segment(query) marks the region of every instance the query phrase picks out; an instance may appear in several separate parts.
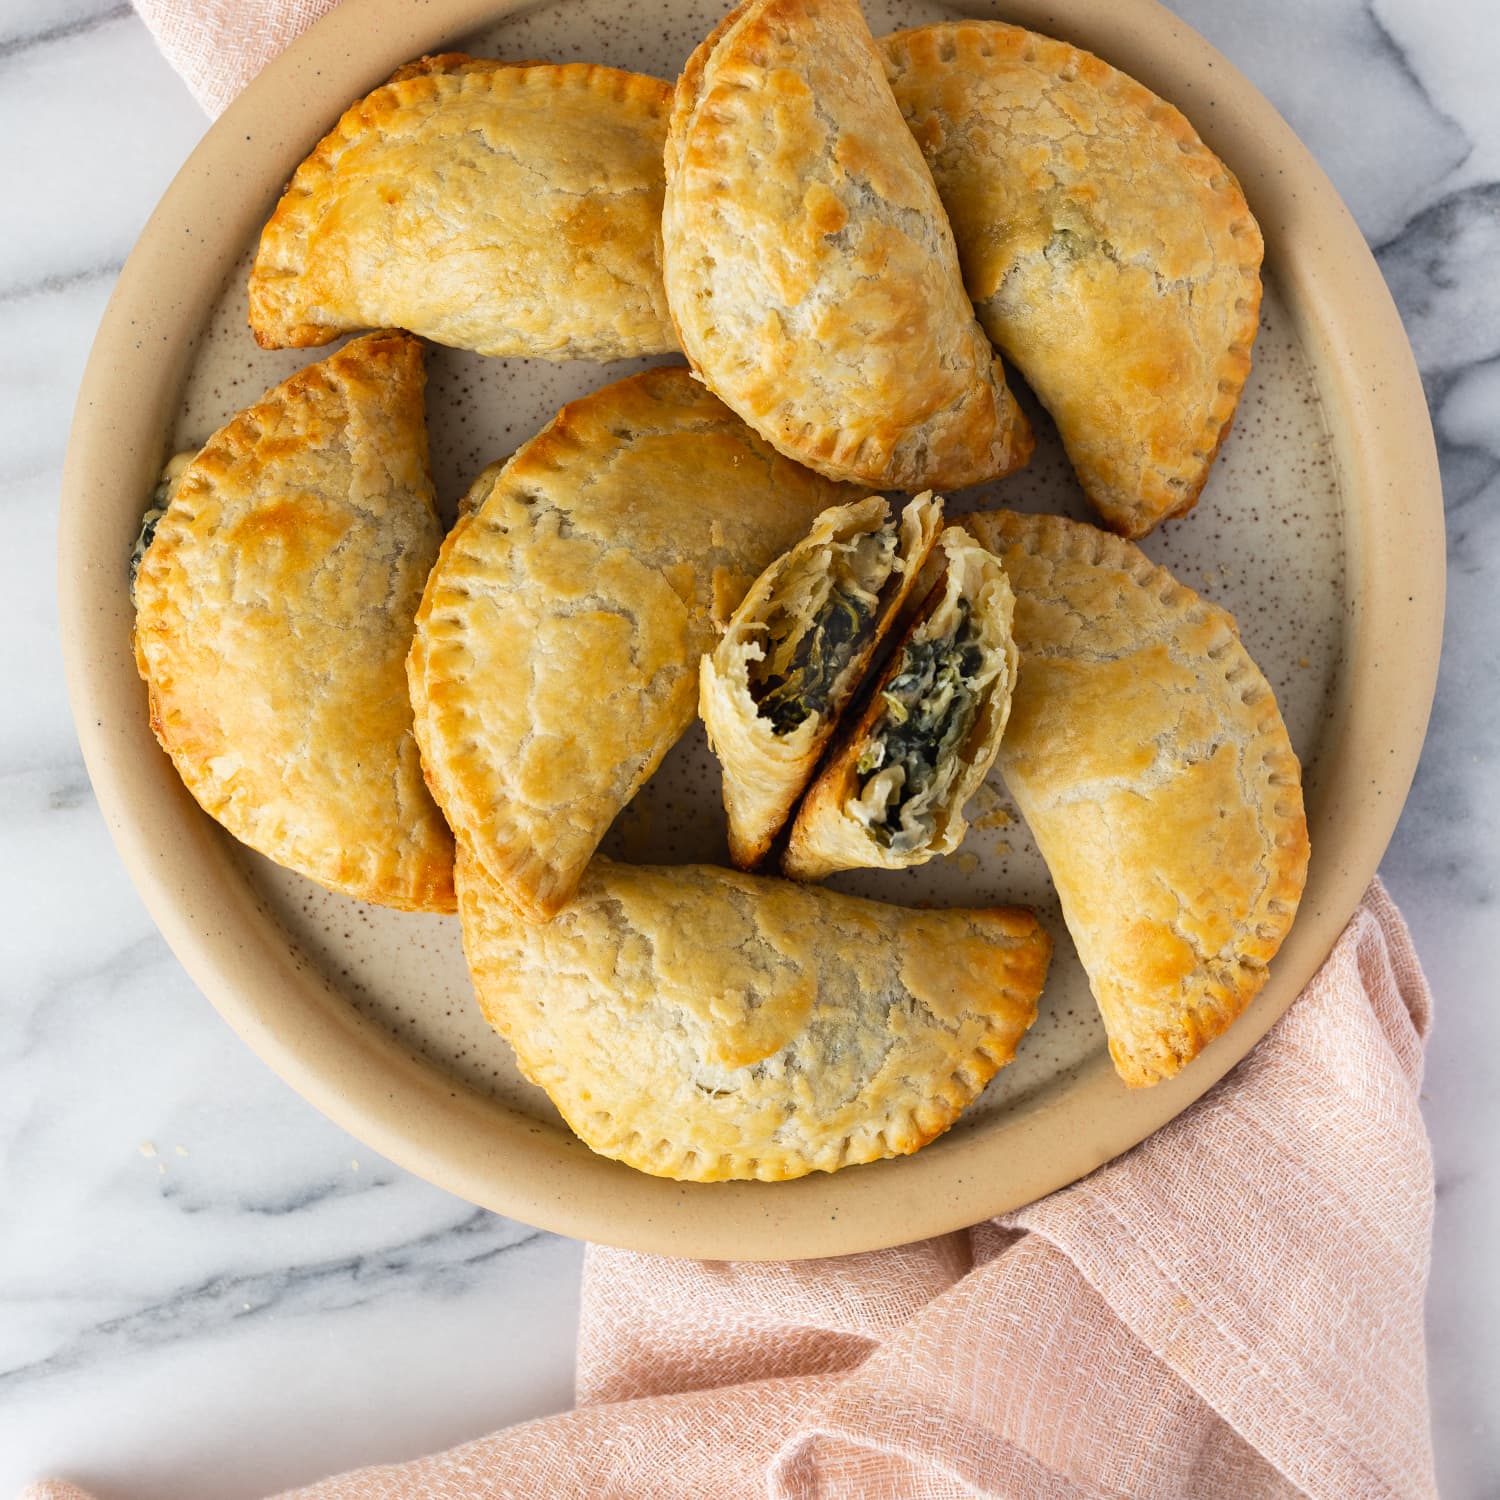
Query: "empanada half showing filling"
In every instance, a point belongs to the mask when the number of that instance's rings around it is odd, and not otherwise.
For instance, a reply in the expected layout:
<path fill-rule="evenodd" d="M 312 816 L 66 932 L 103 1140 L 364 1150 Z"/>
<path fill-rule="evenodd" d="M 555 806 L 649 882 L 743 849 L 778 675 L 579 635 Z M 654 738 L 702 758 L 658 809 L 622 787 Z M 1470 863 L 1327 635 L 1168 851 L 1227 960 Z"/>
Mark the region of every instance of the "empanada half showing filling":
<path fill-rule="evenodd" d="M 661 273 L 662 156 L 672 89 L 661 80 L 592 64 L 517 64 L 445 53 L 399 70 L 393 79 L 353 105 L 299 168 L 263 232 L 249 282 L 249 321 L 259 344 L 267 348 L 320 345 L 352 329 L 397 325 L 444 344 L 488 355 L 610 360 L 676 349 Z"/>
<path fill-rule="evenodd" d="M 1269 683 L 1245 650 L 1232 616 L 1202 599 L 1129 544 L 1092 527 L 1053 517 L 990 511 L 964 521 L 1002 560 L 1016 593 L 1015 636 L 1021 655 L 1020 677 L 998 765 L 1048 867 L 1072 938 L 1101 1010 L 1117 1072 L 1133 1087 L 1173 1076 L 1239 1016 L 1265 983 L 1267 968 L 1293 921 L 1305 882 L 1310 851 L 1299 767 Z"/>
<path fill-rule="evenodd" d="M 236 837 L 273 860 L 345 895 L 404 909 L 453 910 L 453 839 L 423 780 L 403 673 L 415 612 L 442 538 L 428 466 L 422 347 L 414 337 L 392 333 L 367 336 L 293 375 L 214 434 L 198 454 L 169 468 L 142 529 L 134 579 L 136 660 L 148 687 L 151 726 L 196 801 Z"/>
<path fill-rule="evenodd" d="M 1056 39 L 998 22 L 965 21 L 897 33 L 879 42 L 896 99 L 929 164 L 953 228 L 967 287 L 986 332 L 1049 410 L 1085 493 L 1111 530 L 1136 537 L 1193 507 L 1228 429 L 1248 374 L 1261 294 L 1262 237 L 1238 183 L 1178 110 L 1102 60 Z"/>
<path fill-rule="evenodd" d="M 824 511 L 808 534 L 761 575 L 731 619 L 721 643 L 700 662 L 700 712 L 723 769 L 723 793 L 732 859 L 740 868 L 753 868 L 765 855 L 805 785 L 878 646 L 899 615 L 939 534 L 943 503 L 926 492 L 909 503 L 898 517 L 880 496 Z"/>
<path fill-rule="evenodd" d="M 1052 945 L 1030 913 L 1017 909 L 916 911 L 709 866 L 635 867 L 594 860 L 567 908 L 545 927 L 522 922 L 463 852 L 458 886 L 464 943 L 480 1004 L 488 1021 L 510 1042 L 527 1077 L 547 1091 L 571 1128 L 593 1151 L 654 1175 L 701 1182 L 743 1179 L 778 1181 L 913 1152 L 947 1130 L 1005 1063 L 1034 1019 Z"/>
<path fill-rule="evenodd" d="M 949 527 L 940 538 L 947 569 L 891 657 L 853 728 L 842 734 L 797 815 L 781 868 L 791 877 L 809 881 L 848 867 L 903 868 L 955 850 L 967 829 L 962 809 L 992 766 L 1006 724 L 1018 657 L 1010 635 L 1014 600 L 1002 565 L 960 527 Z"/>

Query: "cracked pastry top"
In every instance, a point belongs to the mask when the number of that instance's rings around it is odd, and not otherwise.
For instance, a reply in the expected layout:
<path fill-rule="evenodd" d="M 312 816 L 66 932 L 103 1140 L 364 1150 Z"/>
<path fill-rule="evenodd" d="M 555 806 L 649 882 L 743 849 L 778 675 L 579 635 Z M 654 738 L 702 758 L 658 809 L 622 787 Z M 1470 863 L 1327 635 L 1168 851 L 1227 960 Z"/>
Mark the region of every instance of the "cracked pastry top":
<path fill-rule="evenodd" d="M 515 1050 L 524 1074 L 548 1093 L 574 1132 L 595 1152 L 656 1175 L 691 1181 L 782 1180 L 915 1151 L 948 1128 L 1007 1062 L 1035 1017 L 1052 945 L 1029 912 L 1013 909 L 917 911 L 707 866 L 635 867 L 595 859 L 570 905 L 548 926 L 524 924 L 462 850 L 458 884 L 464 944 L 482 1011 Z"/>
<path fill-rule="evenodd" d="M 1015 636 L 1021 657 L 1020 674 L 998 765 L 1050 871 L 1064 916 L 1101 1011 L 1118 1073 L 1132 1087 L 1171 1077 L 1239 1016 L 1266 981 L 1266 968 L 1293 922 L 1306 877 L 1309 849 L 1299 767 L 1271 689 L 1241 643 L 1235 622 L 1117 537 L 1055 517 L 994 512 L 966 517 L 965 524 L 1001 559 L 1016 594 Z"/>
<path fill-rule="evenodd" d="M 383 333 L 359 339 L 284 381 L 214 434 L 196 456 L 169 469 L 165 507 L 148 531 L 135 573 L 135 655 L 149 690 L 151 726 L 195 799 L 238 839 L 280 864 L 353 897 L 404 909 L 453 910 L 453 840 L 423 782 L 403 670 L 415 611 L 442 537 L 428 468 L 422 345 L 406 335 Z"/>
<path fill-rule="evenodd" d="M 671 90 L 663 81 L 592 64 L 514 64 L 447 54 L 409 65 L 351 108 L 299 168 L 263 232 L 249 282 L 250 325 L 263 348 L 326 344 L 342 332 L 369 327 L 401 326 L 440 343 L 485 354 L 608 360 L 676 349 L 660 271 L 662 156 Z"/>
<path fill-rule="evenodd" d="M 942 522 L 942 502 L 926 492 L 909 503 L 898 517 L 880 496 L 824 511 L 808 534 L 761 575 L 731 619 L 722 640 L 700 665 L 699 707 L 712 748 L 721 761 L 730 853 L 737 867 L 752 868 L 763 859 L 805 785 L 874 654 L 902 610 L 937 539 Z"/>
<path fill-rule="evenodd" d="M 907 492 L 969 485 L 1007 473 L 1030 457 L 1032 437 L 963 288 L 953 237 L 930 174 L 901 117 L 856 0 L 746 0 L 693 53 L 677 85 L 667 142 L 663 243 L 668 300 L 682 346 L 708 386 L 780 451 L 832 477 Z"/>
<path fill-rule="evenodd" d="M 1014 599 L 1002 565 L 964 529 L 956 525 L 944 531 L 939 541 L 946 568 L 892 654 L 853 725 L 843 729 L 797 815 L 781 866 L 785 874 L 801 880 L 819 879 L 838 870 L 857 868 L 905 869 L 957 849 L 968 828 L 963 809 L 989 772 L 1006 727 L 1018 659 L 1011 633 Z"/>
<path fill-rule="evenodd" d="M 846 489 L 793 464 L 760 439 L 683 368 L 656 368 L 601 389 L 567 406 L 500 469 L 486 497 L 449 536 L 422 599 L 407 669 L 416 727 L 429 784 L 457 834 L 518 911 L 546 922 L 567 901 L 602 835 L 694 718 L 698 661 L 755 578 L 829 506 L 852 498 Z"/>
<path fill-rule="evenodd" d="M 998 22 L 957 22 L 897 33 L 879 42 L 896 99 L 932 170 L 955 234 L 966 284 L 985 330 L 1050 412 L 1085 492 L 1110 529 L 1134 538 L 1193 508 L 1230 424 L 1249 370 L 1260 301 L 1261 235 L 1237 181 L 1177 109 L 1093 55 L 1048 37 Z"/>

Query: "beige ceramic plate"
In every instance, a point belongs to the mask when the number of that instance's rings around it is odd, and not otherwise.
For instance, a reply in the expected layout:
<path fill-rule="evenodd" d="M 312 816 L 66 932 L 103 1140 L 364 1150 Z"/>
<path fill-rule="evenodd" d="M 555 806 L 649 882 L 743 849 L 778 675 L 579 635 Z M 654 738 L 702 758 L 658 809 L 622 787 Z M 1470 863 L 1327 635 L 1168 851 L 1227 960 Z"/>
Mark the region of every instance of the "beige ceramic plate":
<path fill-rule="evenodd" d="M 1089 47 L 1177 103 L 1240 177 L 1266 235 L 1269 284 L 1254 373 L 1231 436 L 1195 514 L 1148 541 L 1146 551 L 1239 618 L 1247 644 L 1274 683 L 1307 776 L 1313 862 L 1302 910 L 1262 995 L 1232 1030 L 1173 1082 L 1130 1094 L 1112 1072 L 1091 1000 L 1036 853 L 997 786 L 981 790 L 978 828 L 957 855 L 919 871 L 845 878 L 845 888 L 900 901 L 1034 903 L 1059 943 L 1040 1018 L 1017 1060 L 950 1134 L 917 1156 L 782 1184 L 675 1185 L 596 1157 L 572 1137 L 476 1014 L 452 919 L 398 915 L 338 898 L 247 853 L 196 809 L 148 732 L 144 689 L 132 665 L 125 561 L 162 458 L 205 435 L 312 353 L 260 353 L 244 325 L 247 254 L 284 181 L 345 105 L 409 58 L 459 42 L 492 55 L 596 60 L 671 77 L 721 13 L 715 0 L 652 0 L 621 19 L 616 0 L 573 0 L 526 9 L 494 0 L 347 0 L 256 82 L 205 139 L 162 201 L 120 278 L 84 378 L 66 471 L 60 547 L 61 616 L 73 704 L 90 773 L 123 858 L 173 949 L 232 1026 L 293 1086 L 380 1152 L 475 1202 L 566 1233 L 644 1249 L 716 1257 L 812 1256 L 875 1247 L 959 1227 L 1062 1186 L 1144 1138 L 1203 1092 L 1252 1046 L 1316 969 L 1375 871 L 1415 769 L 1435 679 L 1443 595 L 1442 515 L 1434 449 L 1418 377 L 1392 303 L 1357 229 L 1324 176 L 1266 101 L 1196 35 L 1152 0 L 1011 0 L 999 14 Z M 434 351 L 428 400 L 439 493 L 450 506 L 478 469 L 532 435 L 561 403 L 625 372 L 618 367 L 533 365 Z M 621 819 L 606 848 L 630 859 L 723 858 L 716 771 L 693 733 Z M 970 502 L 1085 513 L 1049 425 L 1032 467 Z M 876 32 L 985 9 L 873 0 L 868 15 Z"/>

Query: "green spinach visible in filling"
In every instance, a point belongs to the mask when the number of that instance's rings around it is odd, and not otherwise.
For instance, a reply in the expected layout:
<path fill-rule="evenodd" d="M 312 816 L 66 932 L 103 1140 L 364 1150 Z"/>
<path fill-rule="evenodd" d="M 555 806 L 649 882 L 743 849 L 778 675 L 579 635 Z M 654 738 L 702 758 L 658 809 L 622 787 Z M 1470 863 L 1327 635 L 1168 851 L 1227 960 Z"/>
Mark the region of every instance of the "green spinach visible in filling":
<path fill-rule="evenodd" d="M 757 690 L 759 715 L 770 721 L 776 734 L 787 735 L 813 714 L 826 711 L 833 687 L 856 653 L 867 643 L 873 628 L 879 596 L 866 593 L 858 596 L 835 588 L 814 622 L 798 642 L 784 674 L 769 675 Z"/>
<path fill-rule="evenodd" d="M 132 602 L 134 603 L 135 584 L 142 560 L 153 539 L 158 525 L 165 514 L 170 501 L 174 479 L 164 474 L 153 491 L 148 507 L 143 516 L 140 528 L 129 559 L 128 578 Z"/>
<path fill-rule="evenodd" d="M 969 736 L 978 712 L 977 680 L 985 661 L 967 601 L 958 600 L 959 622 L 952 633 L 935 640 L 911 640 L 904 649 L 896 671 L 882 692 L 885 709 L 856 767 L 862 794 L 874 776 L 897 769 L 900 774 L 885 778 L 890 791 L 883 815 L 871 821 L 869 831 L 879 845 L 905 852 L 931 836 L 934 810 L 926 804 L 940 797 L 953 776 L 939 777 Z"/>

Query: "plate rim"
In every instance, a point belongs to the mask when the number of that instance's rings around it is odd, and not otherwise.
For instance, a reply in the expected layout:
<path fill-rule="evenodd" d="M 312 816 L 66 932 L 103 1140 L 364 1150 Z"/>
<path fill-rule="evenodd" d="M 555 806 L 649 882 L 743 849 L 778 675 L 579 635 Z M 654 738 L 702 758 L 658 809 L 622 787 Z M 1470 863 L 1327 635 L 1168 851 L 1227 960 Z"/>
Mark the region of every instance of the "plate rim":
<path fill-rule="evenodd" d="M 1302 907 L 1263 990 L 1237 1023 L 1176 1078 L 1147 1091 L 1126 1091 L 1103 1053 L 977 1131 L 942 1139 L 919 1154 L 787 1183 L 682 1184 L 649 1177 L 594 1155 L 562 1130 L 522 1117 L 416 1057 L 350 1005 L 318 968 L 279 939 L 217 826 L 199 813 L 150 735 L 130 654 L 118 536 L 96 518 L 121 502 L 121 474 L 159 464 L 204 315 L 291 170 L 344 107 L 404 61 L 532 7 L 523 0 L 345 0 L 268 65 L 203 137 L 158 204 L 119 276 L 84 371 L 64 465 L 58 539 L 58 597 L 65 675 L 84 760 L 113 840 L 151 915 L 191 977 L 232 1028 L 284 1080 L 347 1131 L 410 1171 L 480 1205 L 550 1230 L 639 1250 L 724 1259 L 804 1258 L 873 1249 L 961 1228 L 1062 1188 L 1146 1138 L 1206 1092 L 1256 1044 L 1319 967 L 1375 874 L 1415 773 L 1435 689 L 1442 630 L 1446 552 L 1436 450 L 1416 362 L 1374 256 L 1324 172 L 1266 99 L 1196 32 L 1155 0 L 1010 0 L 1002 18 L 1085 45 L 1177 105 L 1240 177 L 1267 240 L 1267 259 L 1313 368 L 1338 459 L 1344 503 L 1347 659 L 1308 798 L 1313 857 Z M 222 210 L 223 183 L 247 190 L 231 212 Z"/>

